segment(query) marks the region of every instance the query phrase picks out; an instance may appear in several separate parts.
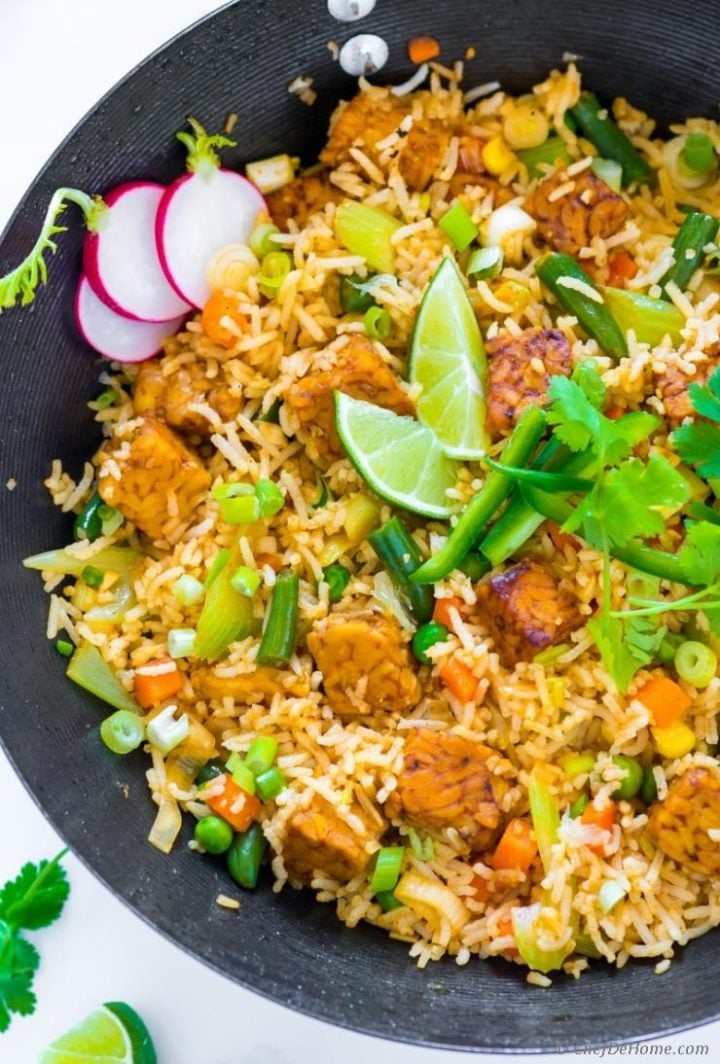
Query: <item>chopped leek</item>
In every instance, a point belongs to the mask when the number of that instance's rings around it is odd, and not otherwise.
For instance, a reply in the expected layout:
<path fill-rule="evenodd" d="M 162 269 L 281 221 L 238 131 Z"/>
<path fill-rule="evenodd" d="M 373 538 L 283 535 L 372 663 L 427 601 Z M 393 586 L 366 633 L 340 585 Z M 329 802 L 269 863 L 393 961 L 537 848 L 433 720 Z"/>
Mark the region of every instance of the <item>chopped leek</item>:
<path fill-rule="evenodd" d="M 533 826 L 545 874 L 551 870 L 551 852 L 553 845 L 557 842 L 560 823 L 560 818 L 557 804 L 547 785 L 541 777 L 541 770 L 537 765 L 530 774 L 528 785 L 528 793 Z"/>
<path fill-rule="evenodd" d="M 126 574 L 131 570 L 142 555 L 141 551 L 134 548 L 113 546 L 104 548 L 87 558 L 80 558 L 63 549 L 48 551 L 25 558 L 22 565 L 30 570 L 47 571 L 58 574 L 79 576 L 89 563 L 95 568 L 104 572 L 109 570 Z"/>
<path fill-rule="evenodd" d="M 521 957 L 531 969 L 544 973 L 561 969 L 568 955 L 568 951 L 564 949 L 548 951 L 541 948 L 538 944 L 538 932 L 537 921 L 543 907 L 539 902 L 529 906 L 513 908 L 511 914 L 515 943 Z"/>
<path fill-rule="evenodd" d="M 129 710 L 139 714 L 141 710 L 134 698 L 126 691 L 111 668 L 105 661 L 99 649 L 89 644 L 82 644 L 75 652 L 68 665 L 67 676 L 74 682 L 116 709 Z"/>
<path fill-rule="evenodd" d="M 237 591 L 232 584 L 234 567 L 228 564 L 229 551 L 221 569 L 207 589 L 205 600 L 198 622 L 194 653 L 196 657 L 210 661 L 214 661 L 226 651 L 230 644 L 250 634 L 253 622 L 253 600 Z"/>

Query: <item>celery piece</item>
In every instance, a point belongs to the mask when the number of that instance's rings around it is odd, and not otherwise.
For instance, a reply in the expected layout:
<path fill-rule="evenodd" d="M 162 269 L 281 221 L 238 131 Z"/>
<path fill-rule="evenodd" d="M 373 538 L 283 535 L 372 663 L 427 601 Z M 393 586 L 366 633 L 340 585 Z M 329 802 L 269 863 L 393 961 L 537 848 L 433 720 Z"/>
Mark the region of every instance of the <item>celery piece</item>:
<path fill-rule="evenodd" d="M 400 222 L 385 211 L 352 201 L 345 201 L 337 208 L 335 216 L 335 231 L 340 242 L 352 253 L 363 257 L 370 267 L 383 273 L 393 274 L 395 267 L 395 251 L 391 241 L 392 234 L 401 226 Z"/>

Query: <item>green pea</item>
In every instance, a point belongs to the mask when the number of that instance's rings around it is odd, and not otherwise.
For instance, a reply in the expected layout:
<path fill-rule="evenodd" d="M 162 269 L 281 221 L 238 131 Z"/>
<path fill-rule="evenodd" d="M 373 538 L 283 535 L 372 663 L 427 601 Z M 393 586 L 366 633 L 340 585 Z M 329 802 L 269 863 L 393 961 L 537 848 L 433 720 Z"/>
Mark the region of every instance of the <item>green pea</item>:
<path fill-rule="evenodd" d="M 611 796 L 617 800 L 633 798 L 640 790 L 643 780 L 643 768 L 635 758 L 624 755 L 615 755 L 612 760 L 615 766 L 623 770 L 625 776 Z"/>
<path fill-rule="evenodd" d="M 576 819 L 582 816 L 585 809 L 590 804 L 590 799 L 587 793 L 583 792 L 572 802 L 569 808 L 569 814 L 571 818 Z"/>
<path fill-rule="evenodd" d="M 91 565 L 87 565 L 82 569 L 81 576 L 85 583 L 90 587 L 96 589 L 100 588 L 104 579 L 104 575 L 103 571 Z"/>
<path fill-rule="evenodd" d="M 229 849 L 234 837 L 234 832 L 230 825 L 220 817 L 212 815 L 203 818 L 196 823 L 194 834 L 195 840 L 201 845 L 206 852 L 215 855 L 224 853 Z"/>
<path fill-rule="evenodd" d="M 268 845 L 260 825 L 255 822 L 247 831 L 235 837 L 227 853 L 227 866 L 232 877 L 238 884 L 246 889 L 254 889 L 258 881 L 260 866 Z"/>
<path fill-rule="evenodd" d="M 432 664 L 431 660 L 426 653 L 432 646 L 447 639 L 449 634 L 448 629 L 442 624 L 435 622 L 429 622 L 418 629 L 415 633 L 412 640 L 412 649 L 415 656 L 422 664 L 428 665 Z"/>
<path fill-rule="evenodd" d="M 389 912 L 403 907 L 403 903 L 396 896 L 392 890 L 387 890 L 376 893 L 374 900 L 378 903 L 384 912 Z"/>
<path fill-rule="evenodd" d="M 364 284 L 366 280 L 356 273 L 342 278 L 339 291 L 339 299 L 342 310 L 347 313 L 364 313 L 370 308 L 375 306 L 375 301 L 371 293 L 362 290 L 357 287 L 358 284 Z"/>
<path fill-rule="evenodd" d="M 647 805 L 653 804 L 657 799 L 658 792 L 657 789 L 657 783 L 652 766 L 648 766 L 644 771 L 640 792 L 640 796 L 643 802 Z"/>
<path fill-rule="evenodd" d="M 222 774 L 226 771 L 224 766 L 220 759 L 214 758 L 206 763 L 199 771 L 195 781 L 198 786 L 202 785 Z"/>
<path fill-rule="evenodd" d="M 121 755 L 125 755 L 138 748 L 145 739 L 145 731 L 141 719 L 138 714 L 129 710 L 118 710 L 103 721 L 100 727 L 101 738 L 107 747 L 114 753 Z"/>
<path fill-rule="evenodd" d="M 351 576 L 350 572 L 342 564 L 336 563 L 326 567 L 323 571 L 323 577 L 329 588 L 329 602 L 334 603 L 339 602 L 350 580 Z"/>

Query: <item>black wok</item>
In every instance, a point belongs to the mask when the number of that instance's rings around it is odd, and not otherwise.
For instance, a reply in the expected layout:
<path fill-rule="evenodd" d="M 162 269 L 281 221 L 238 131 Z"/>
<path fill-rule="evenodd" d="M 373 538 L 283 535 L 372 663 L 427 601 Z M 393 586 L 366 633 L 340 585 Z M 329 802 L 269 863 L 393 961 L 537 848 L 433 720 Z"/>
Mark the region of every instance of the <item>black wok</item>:
<path fill-rule="evenodd" d="M 71 319 L 72 294 L 80 266 L 81 229 L 75 225 L 51 265 L 51 282 L 32 306 L 0 316 L 0 484 L 15 476 L 18 488 L 2 494 L 0 552 L 3 627 L 0 642 L 0 735 L 18 771 L 47 816 L 98 876 L 148 922 L 206 963 L 253 990 L 311 1015 L 367 1033 L 429 1045 L 500 1051 L 554 1050 L 596 1046 L 678 1030 L 719 1017 L 720 952 L 715 934 L 688 945 L 660 981 L 650 965 L 634 964 L 619 972 L 598 965 L 578 982 L 560 976 L 548 992 L 525 986 L 521 969 L 500 961 L 457 967 L 450 959 L 420 973 L 402 947 L 371 927 L 347 930 L 306 892 L 272 896 L 268 882 L 244 897 L 240 917 L 219 910 L 213 899 L 228 884 L 222 864 L 200 859 L 181 845 L 166 859 L 145 842 L 152 811 L 146 795 L 143 755 L 117 760 L 98 740 L 99 705 L 64 680 L 62 661 L 43 637 L 47 604 L 37 578 L 18 566 L 23 556 L 67 541 L 71 522 L 52 507 L 41 484 L 55 455 L 76 473 L 96 444 L 96 430 L 83 404 L 95 393 L 99 363 L 81 341 Z M 509 90 L 526 90 L 569 52 L 579 55 L 586 83 L 606 98 L 621 93 L 668 124 L 689 114 L 716 115 L 720 93 L 720 38 L 715 31 L 717 4 L 710 0 L 663 2 L 612 0 L 380 0 L 370 16 L 358 24 L 339 23 L 328 14 L 325 0 L 247 0 L 223 9 L 157 52 L 100 102 L 56 153 L 26 195 L 0 243 L 0 275 L 27 252 L 53 189 L 67 184 L 98 192 L 131 178 L 173 179 L 183 164 L 174 134 L 191 112 L 212 129 L 220 128 L 229 112 L 238 111 L 239 148 L 226 156 L 230 164 L 283 151 L 314 160 L 336 100 L 353 92 L 353 83 L 332 60 L 326 41 L 344 41 L 358 31 L 380 33 L 390 44 L 390 60 L 381 77 L 401 81 L 409 74 L 405 41 L 420 32 L 440 38 L 444 57 L 460 57 L 471 43 L 478 57 L 468 68 L 468 85 L 497 78 Z M 314 75 L 319 102 L 309 109 L 286 92 L 296 74 Z"/>

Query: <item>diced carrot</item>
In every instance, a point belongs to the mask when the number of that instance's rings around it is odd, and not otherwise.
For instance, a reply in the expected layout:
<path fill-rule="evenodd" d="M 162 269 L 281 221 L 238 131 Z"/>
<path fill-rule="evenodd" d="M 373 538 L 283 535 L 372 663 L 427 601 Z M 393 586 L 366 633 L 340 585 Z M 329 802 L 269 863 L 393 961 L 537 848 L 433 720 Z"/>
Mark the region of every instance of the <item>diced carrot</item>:
<path fill-rule="evenodd" d="M 441 664 L 438 671 L 441 679 L 447 688 L 463 703 L 471 701 L 477 691 L 478 680 L 468 666 L 457 658 L 450 658 Z"/>
<path fill-rule="evenodd" d="M 527 872 L 532 864 L 538 852 L 538 847 L 532 835 L 531 829 L 527 820 L 519 818 L 514 818 L 508 824 L 489 862 L 495 870 L 512 869 Z"/>
<path fill-rule="evenodd" d="M 261 804 L 257 797 L 249 794 L 236 784 L 228 773 L 213 779 L 210 784 L 210 791 L 214 792 L 220 779 L 224 780 L 224 787 L 221 793 L 213 793 L 204 799 L 207 805 L 219 816 L 228 822 L 234 830 L 241 833 L 247 830 L 260 812 Z"/>
<path fill-rule="evenodd" d="M 440 54 L 440 45 L 437 39 L 429 36 L 419 36 L 408 41 L 408 54 L 411 62 L 419 65 L 435 58 Z"/>
<path fill-rule="evenodd" d="M 134 678 L 134 693 L 137 700 L 144 709 L 149 709 L 160 704 L 176 695 L 182 686 L 182 676 L 175 663 L 167 659 L 157 659 L 147 664 L 144 668 L 151 668 L 156 666 L 173 664 L 173 668 L 156 674 L 147 674 L 143 672 L 137 671 Z"/>
<path fill-rule="evenodd" d="M 611 420 L 617 420 L 627 412 L 624 408 L 616 404 L 611 404 L 604 412 L 606 417 Z"/>
<path fill-rule="evenodd" d="M 661 673 L 657 673 L 647 682 L 636 695 L 637 699 L 649 710 L 657 727 L 664 728 L 669 726 L 681 718 L 690 706 L 692 700 L 688 695 L 677 683 Z"/>
<path fill-rule="evenodd" d="M 448 630 L 453 631 L 453 620 L 450 613 L 451 609 L 455 609 L 461 614 L 464 603 L 462 599 L 456 596 L 436 599 L 433 614 L 433 620 L 438 623 L 443 624 Z"/>
<path fill-rule="evenodd" d="M 631 280 L 638 272 L 638 267 L 634 259 L 626 251 L 618 251 L 609 258 L 609 285 L 613 287 L 624 287 L 626 281 Z"/>
<path fill-rule="evenodd" d="M 475 874 L 471 882 L 471 885 L 474 891 L 475 900 L 479 902 L 487 902 L 489 895 L 489 889 L 488 880 L 482 876 Z"/>
<path fill-rule="evenodd" d="M 259 568 L 268 565 L 277 572 L 283 567 L 283 558 L 277 553 L 260 553 L 255 555 L 255 559 L 256 563 Z"/>
<path fill-rule="evenodd" d="M 571 534 L 563 532 L 558 524 L 553 521 L 547 521 L 548 533 L 555 548 L 562 553 L 567 546 L 576 551 L 580 545 L 579 540 Z"/>
<path fill-rule="evenodd" d="M 511 914 L 499 920 L 497 926 L 497 933 L 498 937 L 512 937 L 514 940 L 514 931 Z M 505 952 L 509 954 L 517 954 L 517 947 L 513 945 L 510 947 L 506 947 Z"/>
<path fill-rule="evenodd" d="M 214 291 L 210 297 L 203 310 L 201 319 L 203 328 L 208 336 L 214 343 L 227 348 L 231 347 L 237 342 L 238 336 L 223 323 L 223 319 L 229 319 L 242 331 L 247 330 L 247 320 L 239 311 L 232 301 L 220 291 Z"/>
<path fill-rule="evenodd" d="M 615 802 L 609 801 L 600 809 L 593 800 L 583 811 L 581 819 L 583 824 L 594 826 L 610 831 L 616 822 L 617 812 L 617 808 Z M 589 848 L 594 852 L 600 855 L 604 854 L 604 845 L 597 843 L 589 844 Z"/>

